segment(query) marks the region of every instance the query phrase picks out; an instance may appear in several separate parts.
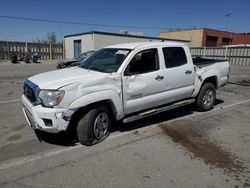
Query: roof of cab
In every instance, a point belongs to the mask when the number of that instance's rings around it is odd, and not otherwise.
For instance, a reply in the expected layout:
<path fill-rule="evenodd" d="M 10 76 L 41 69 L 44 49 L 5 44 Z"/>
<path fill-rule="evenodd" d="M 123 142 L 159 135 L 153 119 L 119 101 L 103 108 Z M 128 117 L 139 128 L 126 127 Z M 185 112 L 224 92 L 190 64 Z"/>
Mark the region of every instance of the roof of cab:
<path fill-rule="evenodd" d="M 185 43 L 177 42 L 171 42 L 168 41 L 164 42 L 139 42 L 125 43 L 113 45 L 107 46 L 103 48 L 112 48 L 129 49 L 133 49 L 138 48 L 149 47 L 166 46 L 183 46 L 187 45 Z"/>

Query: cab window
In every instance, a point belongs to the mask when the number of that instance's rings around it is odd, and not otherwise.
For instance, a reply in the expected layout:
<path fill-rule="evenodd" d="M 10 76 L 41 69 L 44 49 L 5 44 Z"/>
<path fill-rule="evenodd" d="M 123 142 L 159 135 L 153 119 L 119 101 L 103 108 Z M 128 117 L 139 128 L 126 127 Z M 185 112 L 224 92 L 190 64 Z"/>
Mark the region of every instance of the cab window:
<path fill-rule="evenodd" d="M 125 75 L 130 75 L 141 74 L 150 72 L 154 71 L 159 70 L 159 66 L 158 53 L 157 49 L 149 49 L 140 52 L 136 54 L 130 62 L 125 71 Z"/>
<path fill-rule="evenodd" d="M 183 48 L 181 47 L 165 47 L 167 48 L 163 48 L 163 51 L 165 63 L 166 68 L 171 68 L 181 66 L 187 63 L 187 60 L 185 52 Z"/>

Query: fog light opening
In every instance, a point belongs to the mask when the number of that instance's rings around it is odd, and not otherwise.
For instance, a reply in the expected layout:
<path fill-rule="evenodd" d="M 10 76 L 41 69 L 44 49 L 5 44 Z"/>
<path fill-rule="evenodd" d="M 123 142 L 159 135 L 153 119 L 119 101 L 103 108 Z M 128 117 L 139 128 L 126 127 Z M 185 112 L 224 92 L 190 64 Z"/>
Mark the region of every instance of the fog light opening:
<path fill-rule="evenodd" d="M 45 125 L 49 127 L 52 127 L 53 123 L 52 125 L 52 120 L 50 119 L 43 119 Z"/>

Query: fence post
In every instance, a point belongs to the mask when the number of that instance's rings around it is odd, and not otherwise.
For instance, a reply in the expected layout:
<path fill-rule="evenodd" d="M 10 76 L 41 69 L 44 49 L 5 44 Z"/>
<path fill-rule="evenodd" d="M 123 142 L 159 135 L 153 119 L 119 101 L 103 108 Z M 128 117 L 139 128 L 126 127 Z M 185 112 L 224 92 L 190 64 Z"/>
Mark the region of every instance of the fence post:
<path fill-rule="evenodd" d="M 227 57 L 228 46 L 226 46 L 225 51 L 224 55 L 225 53 L 225 60 Z"/>
<path fill-rule="evenodd" d="M 52 58 L 52 46 L 50 42 L 50 61 Z"/>
<path fill-rule="evenodd" d="M 10 58 L 9 53 L 9 44 L 7 39 L 6 43 L 7 41 L 7 60 L 11 59 Z"/>
<path fill-rule="evenodd" d="M 206 45 L 203 50 L 203 56 L 205 59 L 206 55 Z"/>
<path fill-rule="evenodd" d="M 26 41 L 25 46 L 25 51 L 27 54 L 28 50 L 28 46 Z"/>

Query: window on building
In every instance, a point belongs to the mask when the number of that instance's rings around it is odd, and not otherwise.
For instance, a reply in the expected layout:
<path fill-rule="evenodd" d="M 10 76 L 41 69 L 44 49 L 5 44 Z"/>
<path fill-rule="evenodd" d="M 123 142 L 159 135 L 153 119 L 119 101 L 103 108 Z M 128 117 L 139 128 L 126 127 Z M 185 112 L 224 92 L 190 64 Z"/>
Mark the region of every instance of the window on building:
<path fill-rule="evenodd" d="M 185 52 L 183 48 L 181 47 L 165 47 L 167 48 L 163 48 L 163 51 L 165 63 L 166 68 L 169 68 L 181 66 L 187 63 L 187 60 Z"/>
<path fill-rule="evenodd" d="M 213 47 L 217 45 L 218 37 L 214 36 L 207 36 L 206 39 L 206 46 L 211 47 Z"/>
<path fill-rule="evenodd" d="M 233 44 L 232 43 L 232 39 L 230 38 L 222 38 L 222 46 L 227 45 Z"/>
<path fill-rule="evenodd" d="M 142 51 L 136 54 L 130 62 L 127 68 L 126 69 L 125 74 L 135 75 L 136 74 L 141 74 L 150 72 L 158 70 L 159 68 L 158 54 L 157 49 L 150 49 L 148 50 Z"/>

